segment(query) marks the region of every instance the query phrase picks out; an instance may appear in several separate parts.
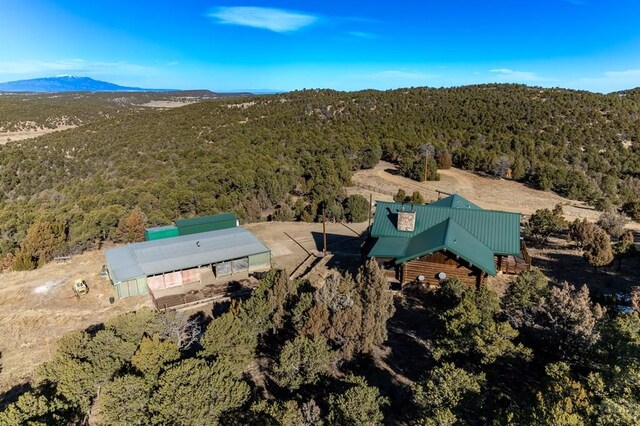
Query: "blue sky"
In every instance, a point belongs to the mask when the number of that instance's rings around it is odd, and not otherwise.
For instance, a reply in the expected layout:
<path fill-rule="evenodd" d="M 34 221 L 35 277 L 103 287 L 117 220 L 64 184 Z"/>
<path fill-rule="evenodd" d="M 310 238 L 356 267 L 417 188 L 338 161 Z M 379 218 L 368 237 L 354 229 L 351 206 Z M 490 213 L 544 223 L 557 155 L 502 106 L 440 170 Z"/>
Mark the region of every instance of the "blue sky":
<path fill-rule="evenodd" d="M 607 92 L 640 86 L 640 0 L 487 0 L 483 1 L 435 0 L 282 1 L 157 0 L 152 2 L 112 0 L 0 0 L 0 81 L 68 74 L 88 76 L 121 84 L 155 88 L 205 88 L 220 92 L 247 89 L 291 90 L 306 88 L 331 88 L 339 90 L 382 89 L 417 86 L 445 87 L 479 83 L 503 82 Z"/>

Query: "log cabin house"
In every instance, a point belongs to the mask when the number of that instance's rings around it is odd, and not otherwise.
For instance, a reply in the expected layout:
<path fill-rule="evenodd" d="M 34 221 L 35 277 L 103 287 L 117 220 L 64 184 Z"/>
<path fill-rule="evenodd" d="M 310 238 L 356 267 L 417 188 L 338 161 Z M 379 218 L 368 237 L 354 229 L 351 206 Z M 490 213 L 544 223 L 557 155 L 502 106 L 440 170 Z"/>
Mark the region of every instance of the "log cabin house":
<path fill-rule="evenodd" d="M 501 273 L 516 273 L 530 269 L 531 262 L 524 243 L 520 237 L 520 214 L 507 212 L 485 210 L 456 194 L 426 205 L 412 205 L 404 203 L 377 202 L 373 224 L 371 228 L 368 257 L 375 258 L 392 282 L 398 282 L 402 285 L 413 282 L 434 285 L 447 278 L 456 277 L 469 285 L 481 285 L 491 276 Z"/>

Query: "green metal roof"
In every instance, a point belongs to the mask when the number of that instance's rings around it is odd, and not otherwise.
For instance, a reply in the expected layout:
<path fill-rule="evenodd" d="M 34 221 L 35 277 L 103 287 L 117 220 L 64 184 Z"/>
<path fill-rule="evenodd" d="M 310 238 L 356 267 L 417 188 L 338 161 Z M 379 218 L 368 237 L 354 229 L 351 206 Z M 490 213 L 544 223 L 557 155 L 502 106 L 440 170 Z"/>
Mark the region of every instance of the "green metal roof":
<path fill-rule="evenodd" d="M 398 253 L 404 253 L 406 247 L 409 241 L 409 238 L 393 237 L 380 237 L 377 241 L 374 246 L 369 253 L 369 257 L 377 257 L 381 258 L 388 257 L 397 257 Z"/>
<path fill-rule="evenodd" d="M 237 219 L 234 213 L 222 213 L 220 214 L 182 219 L 175 220 L 175 224 L 178 228 L 182 227 L 205 224 L 214 223 L 233 220 L 234 221 Z"/>
<path fill-rule="evenodd" d="M 397 227 L 397 214 L 402 208 L 402 204 L 378 201 L 371 231 L 371 236 L 375 238 L 392 237 L 410 239 L 451 218 L 455 223 L 488 248 L 495 254 L 510 255 L 520 255 L 520 214 L 514 213 L 485 210 L 479 208 L 468 208 L 446 207 L 432 204 L 413 206 L 416 213 L 415 232 L 399 231 Z M 397 253 L 395 257 L 399 257 L 402 253 Z"/>
<path fill-rule="evenodd" d="M 397 259 L 397 263 L 403 263 L 410 260 L 445 249 L 461 258 L 472 265 L 477 267 L 487 273 L 495 276 L 494 252 L 471 234 L 451 219 L 447 219 L 439 224 L 411 238 L 405 250 L 404 256 Z"/>
<path fill-rule="evenodd" d="M 454 254 L 468 263 L 495 277 L 494 252 L 462 227 L 451 219 L 447 219 L 433 227 L 410 238 L 386 237 L 379 238 L 369 254 L 370 257 L 395 257 L 398 264 L 403 263 L 436 252 L 444 250 Z"/>
<path fill-rule="evenodd" d="M 454 194 L 444 198 L 436 201 L 429 204 L 431 206 L 435 206 L 455 208 L 470 209 L 475 209 L 482 210 L 480 207 L 472 203 L 463 197 L 456 194 Z"/>

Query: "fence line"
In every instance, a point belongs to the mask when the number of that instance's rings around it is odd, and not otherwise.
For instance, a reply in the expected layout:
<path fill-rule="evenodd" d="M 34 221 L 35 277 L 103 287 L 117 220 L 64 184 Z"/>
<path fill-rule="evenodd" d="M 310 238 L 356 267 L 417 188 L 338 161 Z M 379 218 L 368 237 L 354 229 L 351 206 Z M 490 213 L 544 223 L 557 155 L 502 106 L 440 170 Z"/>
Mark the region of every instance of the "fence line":
<path fill-rule="evenodd" d="M 393 196 L 397 194 L 392 191 L 388 191 L 374 186 L 362 183 L 357 183 L 356 185 L 361 188 L 379 193 L 386 195 Z"/>

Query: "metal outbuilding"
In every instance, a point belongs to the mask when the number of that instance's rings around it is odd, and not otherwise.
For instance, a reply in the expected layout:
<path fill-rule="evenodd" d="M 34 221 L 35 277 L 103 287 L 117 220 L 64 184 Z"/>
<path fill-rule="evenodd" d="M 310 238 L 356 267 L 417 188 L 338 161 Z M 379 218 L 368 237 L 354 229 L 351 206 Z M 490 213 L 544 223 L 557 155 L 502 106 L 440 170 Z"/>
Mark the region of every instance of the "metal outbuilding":
<path fill-rule="evenodd" d="M 147 294 L 150 290 L 161 290 L 193 283 L 200 283 L 204 276 L 224 277 L 236 273 L 270 269 L 271 251 L 249 231 L 241 227 L 225 229 L 131 244 L 107 250 L 105 254 L 109 276 L 119 298 Z"/>
<path fill-rule="evenodd" d="M 175 220 L 175 225 L 178 229 L 179 235 L 189 235 L 193 234 L 236 227 L 239 223 L 235 214 L 231 213 L 223 213 L 215 215 L 203 216 Z"/>

